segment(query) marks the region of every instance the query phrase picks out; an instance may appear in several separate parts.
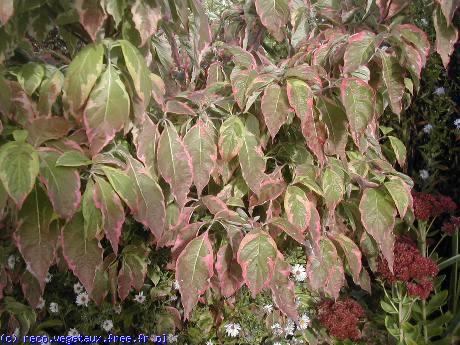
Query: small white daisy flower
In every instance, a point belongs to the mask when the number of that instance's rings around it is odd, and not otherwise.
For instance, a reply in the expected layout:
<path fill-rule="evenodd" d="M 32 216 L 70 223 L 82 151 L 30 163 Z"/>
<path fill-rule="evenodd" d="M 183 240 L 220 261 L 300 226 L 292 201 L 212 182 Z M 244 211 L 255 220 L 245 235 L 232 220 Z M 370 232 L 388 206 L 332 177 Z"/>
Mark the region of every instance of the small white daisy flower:
<path fill-rule="evenodd" d="M 283 345 L 279 342 L 275 342 L 275 343 L 272 344 L 274 345 Z"/>
<path fill-rule="evenodd" d="M 381 46 L 380 49 L 384 52 L 388 50 L 389 48 L 389 46 L 385 45 Z"/>
<path fill-rule="evenodd" d="M 51 302 L 49 306 L 49 309 L 51 313 L 58 313 L 59 311 L 59 305 L 55 302 Z"/>
<path fill-rule="evenodd" d="M 208 340 L 205 345 L 214 345 L 214 343 L 210 340 Z"/>
<path fill-rule="evenodd" d="M 427 134 L 430 134 L 431 130 L 432 132 L 433 126 L 431 124 L 427 124 L 423 127 L 422 131 Z"/>
<path fill-rule="evenodd" d="M 176 280 L 175 279 L 173 286 L 175 290 L 179 290 L 180 286 L 178 281 Z"/>
<path fill-rule="evenodd" d="M 266 314 L 270 314 L 273 310 L 273 305 L 271 304 L 266 304 L 268 305 L 264 305 L 263 308 L 263 309 Z"/>
<path fill-rule="evenodd" d="M 301 282 L 305 280 L 307 276 L 306 270 L 305 267 L 299 264 L 296 264 L 292 269 L 292 271 L 291 271 L 295 278 L 295 280 Z"/>
<path fill-rule="evenodd" d="M 299 328 L 302 330 L 304 330 L 308 328 L 311 322 L 310 318 L 307 314 L 303 314 L 300 319 L 299 322 Z"/>
<path fill-rule="evenodd" d="M 141 304 L 145 302 L 146 298 L 147 297 L 143 295 L 143 291 L 140 291 L 139 293 L 134 296 L 134 301 L 135 301 Z"/>
<path fill-rule="evenodd" d="M 434 94 L 438 96 L 446 94 L 445 93 L 445 88 L 443 87 L 437 87 L 434 92 Z"/>
<path fill-rule="evenodd" d="M 79 306 L 83 306 L 87 307 L 89 302 L 90 301 L 89 296 L 86 292 L 81 292 L 83 293 L 78 294 L 76 298 L 76 304 Z"/>
<path fill-rule="evenodd" d="M 425 26 L 428 25 L 428 23 L 427 19 L 423 18 L 420 20 L 422 24 L 423 25 Z"/>
<path fill-rule="evenodd" d="M 113 307 L 113 309 L 116 314 L 120 314 L 122 310 L 122 306 L 121 305 L 117 305 Z"/>
<path fill-rule="evenodd" d="M 455 120 L 454 121 L 454 126 L 457 128 L 455 129 L 460 129 L 460 118 L 459 118 Z"/>
<path fill-rule="evenodd" d="M 16 256 L 14 255 L 10 255 L 7 260 L 7 264 L 9 269 L 12 270 L 14 269 L 16 261 Z"/>
<path fill-rule="evenodd" d="M 40 296 L 38 304 L 36 306 L 37 309 L 42 310 L 44 308 L 45 304 L 45 300 L 41 297 Z"/>
<path fill-rule="evenodd" d="M 239 334 L 241 330 L 241 326 L 237 323 L 229 323 L 231 324 L 227 324 L 224 326 L 228 337 L 237 337 Z"/>
<path fill-rule="evenodd" d="M 278 323 L 274 323 L 271 327 L 273 334 L 277 336 L 281 335 L 283 331 L 282 332 L 282 328 L 280 324 Z"/>
<path fill-rule="evenodd" d="M 71 328 L 68 332 L 68 336 L 73 336 L 77 337 L 81 335 L 80 334 L 77 329 L 73 328 Z"/>
<path fill-rule="evenodd" d="M 173 296 L 170 296 L 169 300 L 172 302 L 176 301 L 178 298 L 176 295 L 171 295 Z"/>
<path fill-rule="evenodd" d="M 286 332 L 286 337 L 294 334 L 295 328 L 295 324 L 293 320 L 289 319 L 288 320 L 284 329 L 285 334 Z"/>
<path fill-rule="evenodd" d="M 79 294 L 83 292 L 84 292 L 84 288 L 82 284 L 79 282 L 78 282 L 74 284 L 73 287 L 75 294 Z"/>
<path fill-rule="evenodd" d="M 178 335 L 168 334 L 168 337 L 167 338 L 169 342 L 174 343 L 178 341 Z"/>
<path fill-rule="evenodd" d="M 429 178 L 429 176 L 430 176 L 428 171 L 424 169 L 423 169 L 419 171 L 419 175 L 421 179 L 425 180 Z"/>
<path fill-rule="evenodd" d="M 47 283 L 51 282 L 53 275 L 48 272 L 46 276 L 45 281 Z"/>
<path fill-rule="evenodd" d="M 101 326 L 106 332 L 110 332 L 113 328 L 113 321 L 107 319 L 102 322 Z"/>

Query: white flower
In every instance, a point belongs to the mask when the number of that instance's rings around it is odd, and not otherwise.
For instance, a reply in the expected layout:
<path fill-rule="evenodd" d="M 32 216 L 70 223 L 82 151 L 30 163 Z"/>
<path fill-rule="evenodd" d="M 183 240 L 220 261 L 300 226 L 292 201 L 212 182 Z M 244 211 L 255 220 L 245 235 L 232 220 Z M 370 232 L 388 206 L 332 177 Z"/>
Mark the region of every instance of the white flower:
<path fill-rule="evenodd" d="M 443 87 L 437 87 L 434 92 L 434 94 L 438 96 L 446 94 L 445 93 L 445 88 Z"/>
<path fill-rule="evenodd" d="M 114 309 L 113 307 L 115 313 L 118 314 L 120 314 L 122 310 L 122 309 L 121 305 L 116 305 L 115 307 L 114 305 Z"/>
<path fill-rule="evenodd" d="M 292 271 L 291 271 L 294 276 L 296 281 L 300 281 L 301 282 L 305 280 L 307 276 L 306 272 L 305 267 L 299 264 L 296 264 L 292 269 Z"/>
<path fill-rule="evenodd" d="M 226 332 L 229 337 L 236 337 L 238 336 L 241 329 L 241 327 L 239 324 L 235 323 L 231 323 L 225 325 Z"/>
<path fill-rule="evenodd" d="M 79 282 L 77 282 L 77 283 L 73 285 L 73 287 L 75 294 L 79 294 L 83 292 L 84 292 L 84 288 L 82 284 Z"/>
<path fill-rule="evenodd" d="M 419 171 L 419 176 L 424 180 L 428 179 L 429 177 L 430 176 L 428 171 L 424 169 L 423 169 Z"/>
<path fill-rule="evenodd" d="M 460 129 L 460 118 L 459 118 L 455 120 L 454 121 L 454 126 L 457 128 L 455 129 Z"/>
<path fill-rule="evenodd" d="M 11 255 L 8 257 L 7 264 L 9 269 L 12 270 L 14 269 L 16 261 L 16 257 L 15 255 Z"/>
<path fill-rule="evenodd" d="M 78 294 L 76 298 L 76 304 L 79 306 L 83 306 L 87 307 L 90 300 L 88 294 L 85 292 L 81 292 L 83 293 Z"/>
<path fill-rule="evenodd" d="M 113 328 L 113 324 L 112 320 L 107 320 L 109 319 L 102 321 L 101 327 L 107 332 L 111 331 Z"/>
<path fill-rule="evenodd" d="M 303 330 L 307 329 L 311 322 L 310 318 L 307 314 L 303 314 L 300 319 L 299 322 L 299 327 L 302 331 Z"/>
<path fill-rule="evenodd" d="M 80 334 L 77 329 L 73 328 L 71 328 L 68 332 L 68 336 L 76 336 L 76 337 L 80 336 Z"/>
<path fill-rule="evenodd" d="M 170 296 L 169 300 L 172 302 L 176 301 L 178 298 L 176 295 L 171 295 L 173 296 Z"/>
<path fill-rule="evenodd" d="M 387 51 L 388 48 L 389 50 L 389 46 L 385 45 L 381 46 L 380 48 L 383 52 Z"/>
<path fill-rule="evenodd" d="M 45 300 L 41 297 L 40 296 L 38 304 L 36 306 L 37 309 L 42 310 L 44 308 L 45 304 Z"/>
<path fill-rule="evenodd" d="M 266 314 L 270 314 L 273 310 L 273 305 L 271 304 L 266 304 L 268 305 L 264 305 L 263 308 L 263 309 Z"/>
<path fill-rule="evenodd" d="M 422 24 L 423 25 L 425 26 L 428 25 L 428 23 L 427 19 L 423 18 L 420 20 Z"/>
<path fill-rule="evenodd" d="M 301 301 L 299 297 L 295 297 L 295 303 L 296 307 L 299 307 L 301 303 Z"/>
<path fill-rule="evenodd" d="M 214 343 L 210 340 L 208 340 L 205 345 L 214 345 Z"/>
<path fill-rule="evenodd" d="M 290 335 L 293 335 L 294 333 L 295 328 L 295 324 L 293 320 L 289 319 L 287 322 L 285 327 L 284 330 L 286 334 L 286 337 Z"/>
<path fill-rule="evenodd" d="M 271 326 L 271 330 L 272 329 L 274 335 L 278 336 L 282 334 L 282 328 L 280 324 L 278 323 L 276 323 Z"/>
<path fill-rule="evenodd" d="M 45 282 L 48 283 L 52 280 L 53 275 L 48 272 L 45 279 Z"/>
<path fill-rule="evenodd" d="M 175 290 L 179 290 L 180 286 L 178 281 L 176 280 L 175 280 L 173 285 Z"/>
<path fill-rule="evenodd" d="M 15 328 L 14 332 L 13 333 L 14 336 L 19 337 L 20 333 L 20 329 L 19 328 Z"/>
<path fill-rule="evenodd" d="M 134 301 L 135 301 L 142 304 L 143 303 L 145 302 L 146 298 L 147 297 L 143 295 L 143 291 L 141 291 L 136 295 L 134 297 Z"/>
<path fill-rule="evenodd" d="M 50 312 L 53 313 L 58 313 L 59 311 L 59 305 L 57 303 L 53 302 L 51 302 L 49 308 Z"/>
<path fill-rule="evenodd" d="M 177 342 L 178 338 L 178 335 L 168 334 L 168 339 L 167 337 L 168 341 L 171 341 L 169 342 L 173 343 Z"/>
<path fill-rule="evenodd" d="M 279 342 L 275 342 L 275 343 L 272 344 L 274 345 L 283 345 Z"/>
<path fill-rule="evenodd" d="M 423 127 L 422 131 L 427 134 L 430 134 L 431 130 L 432 132 L 433 126 L 431 124 L 427 124 Z"/>

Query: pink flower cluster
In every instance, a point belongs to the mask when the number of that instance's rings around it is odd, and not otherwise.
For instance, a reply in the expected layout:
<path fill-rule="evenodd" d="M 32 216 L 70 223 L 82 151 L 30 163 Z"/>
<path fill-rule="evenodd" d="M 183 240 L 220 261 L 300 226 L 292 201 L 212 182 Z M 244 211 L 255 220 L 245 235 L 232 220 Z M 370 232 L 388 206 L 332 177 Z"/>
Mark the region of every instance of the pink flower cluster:
<path fill-rule="evenodd" d="M 438 216 L 446 212 L 454 212 L 457 208 L 457 204 L 450 197 L 439 194 L 437 195 L 431 194 L 412 191 L 414 211 L 416 219 L 426 221 L 431 218 Z"/>
<path fill-rule="evenodd" d="M 436 264 L 433 260 L 422 256 L 415 243 L 410 238 L 401 236 L 396 241 L 394 249 L 394 259 L 393 274 L 389 269 L 387 261 L 382 258 L 379 259 L 377 268 L 378 274 L 382 279 L 391 284 L 397 281 L 405 282 L 408 293 L 412 296 L 417 296 L 422 299 L 426 299 L 429 295 L 433 288 L 432 278 L 436 276 L 439 270 Z"/>
<path fill-rule="evenodd" d="M 456 217 L 452 216 L 449 220 L 445 221 L 442 226 L 442 231 L 447 235 L 452 236 L 456 230 L 457 231 L 460 227 L 460 217 Z"/>
<path fill-rule="evenodd" d="M 357 340 L 362 336 L 358 326 L 360 319 L 364 318 L 365 314 L 364 310 L 358 302 L 350 298 L 335 301 L 328 300 L 321 303 L 318 310 L 318 316 L 320 324 L 327 329 L 330 334 L 340 340 L 350 339 L 353 340 Z"/>

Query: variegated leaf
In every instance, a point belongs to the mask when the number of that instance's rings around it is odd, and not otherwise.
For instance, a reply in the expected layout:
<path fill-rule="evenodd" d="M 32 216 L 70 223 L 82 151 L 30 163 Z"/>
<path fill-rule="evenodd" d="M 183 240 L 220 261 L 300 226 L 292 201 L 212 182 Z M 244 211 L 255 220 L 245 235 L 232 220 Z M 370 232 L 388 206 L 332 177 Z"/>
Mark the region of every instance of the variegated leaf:
<path fill-rule="evenodd" d="M 458 30 L 453 24 L 449 25 L 448 22 L 442 13 L 440 6 L 436 6 L 434 13 L 434 25 L 436 32 L 436 50 L 441 57 L 444 67 L 447 68 L 450 61 L 450 57 L 454 50 L 454 46 L 458 39 Z"/>
<path fill-rule="evenodd" d="M 2 0 L 0 3 L 0 22 L 1 22 L 4 27 L 14 13 L 14 0 Z"/>
<path fill-rule="evenodd" d="M 262 182 L 265 178 L 265 168 L 266 164 L 263 153 L 254 134 L 253 134 L 246 129 L 243 135 L 243 144 L 240 150 L 239 157 L 239 161 L 243 177 L 250 189 L 257 195 L 259 194 Z"/>
<path fill-rule="evenodd" d="M 147 41 L 157 30 L 158 23 L 161 18 L 161 11 L 160 7 L 157 7 L 155 2 L 150 0 L 136 0 L 131 8 L 132 18 L 136 28 L 140 35 L 141 39 L 141 46 L 144 46 Z"/>
<path fill-rule="evenodd" d="M 147 260 L 149 249 L 141 245 L 128 245 L 123 249 L 121 262 L 122 262 L 121 268 L 118 274 L 118 294 L 121 301 L 125 300 L 132 287 L 138 291 L 142 289 L 147 271 Z"/>
<path fill-rule="evenodd" d="M 242 271 L 240 266 L 234 256 L 231 244 L 226 244 L 220 248 L 217 254 L 216 266 L 215 266 L 219 281 L 219 285 L 222 295 L 227 298 L 235 294 L 235 292 L 239 290 L 244 283 L 242 276 Z"/>
<path fill-rule="evenodd" d="M 133 131 L 134 143 L 136 147 L 137 156 L 144 164 L 150 173 L 152 177 L 157 177 L 157 161 L 156 157 L 158 142 L 160 135 L 157 124 L 156 126 L 149 117 L 146 117 L 144 122 L 139 130 Z"/>
<path fill-rule="evenodd" d="M 294 186 L 288 186 L 285 195 L 284 202 L 284 206 L 288 221 L 292 224 L 299 228 L 302 233 L 306 230 L 309 224 L 311 215 L 310 211 L 311 207 L 311 204 L 307 197 L 305 193 L 301 188 Z"/>
<path fill-rule="evenodd" d="M 264 93 L 261 102 L 261 109 L 269 132 L 272 138 L 274 138 L 283 124 L 285 124 L 287 120 L 289 112 L 289 105 L 288 100 L 285 89 L 281 88 L 278 84 L 271 84 L 264 89 Z"/>
<path fill-rule="evenodd" d="M 413 200 L 410 188 L 401 178 L 397 177 L 393 177 L 388 181 L 384 183 L 385 186 L 392 198 L 398 210 L 400 217 L 404 218 L 408 208 L 412 208 L 413 204 Z"/>
<path fill-rule="evenodd" d="M 382 69 L 383 79 L 387 88 L 390 105 L 392 110 L 395 114 L 400 115 L 402 108 L 402 101 L 405 88 L 404 81 L 404 73 L 396 58 L 387 54 L 382 52 L 380 55 L 382 63 Z"/>
<path fill-rule="evenodd" d="M 85 238 L 89 239 L 98 238 L 103 230 L 102 223 L 102 214 L 100 210 L 96 207 L 94 202 L 95 186 L 93 179 L 89 179 L 86 185 L 86 188 L 82 198 L 82 213 L 84 220 L 84 228 Z"/>
<path fill-rule="evenodd" d="M 27 130 L 29 134 L 28 138 L 28 142 L 34 146 L 37 147 L 41 146 L 44 142 L 55 139 L 59 139 L 67 135 L 72 128 L 72 124 L 66 119 L 62 117 L 53 116 L 51 117 L 39 117 L 34 119 L 23 127 Z"/>
<path fill-rule="evenodd" d="M 337 103 L 332 100 L 323 97 L 318 99 L 317 105 L 322 115 L 322 119 L 326 124 L 328 132 L 328 139 L 326 143 L 325 152 L 331 154 L 337 154 L 342 157 L 345 157 L 345 150 L 348 139 L 348 123 L 346 114 L 343 108 Z"/>
<path fill-rule="evenodd" d="M 352 35 L 348 39 L 348 45 L 345 52 L 344 59 L 344 73 L 349 73 L 353 72 L 361 66 L 367 64 L 370 59 L 374 53 L 376 48 L 375 44 L 376 40 L 375 34 L 369 31 L 362 31 Z"/>
<path fill-rule="evenodd" d="M 222 124 L 220 128 L 220 132 L 218 144 L 221 157 L 227 162 L 236 156 L 237 156 L 243 144 L 243 139 L 245 128 L 243 122 L 236 116 L 231 116 L 225 120 Z"/>
<path fill-rule="evenodd" d="M 40 88 L 38 107 L 37 107 L 40 114 L 44 116 L 47 116 L 51 114 L 51 109 L 57 98 L 61 92 L 64 81 L 64 76 L 61 71 L 57 70 L 53 72 L 50 78 L 43 81 Z"/>
<path fill-rule="evenodd" d="M 337 242 L 345 255 L 346 259 L 354 280 L 356 282 L 360 281 L 360 276 L 362 268 L 362 261 L 361 263 L 362 254 L 359 248 L 352 239 L 341 233 L 335 233 L 331 234 L 330 238 L 333 242 Z"/>
<path fill-rule="evenodd" d="M 19 82 L 26 93 L 30 96 L 39 88 L 45 75 L 45 69 L 43 65 L 34 62 L 30 62 L 23 65 L 19 71 L 17 77 Z"/>
<path fill-rule="evenodd" d="M 87 32 L 93 41 L 96 41 L 96 37 L 98 33 L 102 27 L 107 16 L 99 0 L 75 0 L 75 7 L 78 13 L 81 24 Z"/>
<path fill-rule="evenodd" d="M 287 0 L 255 0 L 256 11 L 259 16 L 262 23 L 267 29 L 274 38 L 279 42 L 283 40 L 285 36 L 283 30 L 286 26 L 289 19 L 289 8 Z"/>
<path fill-rule="evenodd" d="M 295 321 L 299 318 L 296 304 L 295 289 L 294 282 L 289 279 L 291 268 L 289 264 L 284 259 L 279 251 L 275 262 L 274 273 L 270 286 L 272 293 L 273 299 L 276 305 L 286 316 Z"/>

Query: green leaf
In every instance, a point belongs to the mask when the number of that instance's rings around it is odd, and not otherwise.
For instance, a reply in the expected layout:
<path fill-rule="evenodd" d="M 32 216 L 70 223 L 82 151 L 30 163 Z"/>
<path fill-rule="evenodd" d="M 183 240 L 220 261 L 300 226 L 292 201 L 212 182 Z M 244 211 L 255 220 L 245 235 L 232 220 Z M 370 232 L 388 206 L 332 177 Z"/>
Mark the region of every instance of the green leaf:
<path fill-rule="evenodd" d="M 277 248 L 276 244 L 270 235 L 258 229 L 256 229 L 247 234 L 243 239 L 240 244 L 237 255 L 237 260 L 242 269 L 243 279 L 254 297 L 265 288 L 268 287 L 273 277 L 275 260 L 277 256 Z"/>
<path fill-rule="evenodd" d="M 382 300 L 381 299 L 380 304 L 382 308 L 386 313 L 393 314 L 398 314 L 398 310 L 396 309 L 388 303 Z"/>
<path fill-rule="evenodd" d="M 248 88 L 257 76 L 257 72 L 254 70 L 242 70 L 238 68 L 234 68 L 231 73 L 230 77 L 232 88 L 233 95 L 240 109 L 243 110 L 245 109 L 246 101 L 247 101 L 246 92 Z"/>
<path fill-rule="evenodd" d="M 337 154 L 341 156 L 345 156 L 345 149 L 348 139 L 348 133 L 347 129 L 348 125 L 347 117 L 345 111 L 335 102 L 322 96 L 317 102 L 317 106 L 322 115 L 322 119 L 326 125 L 328 130 L 328 140 L 325 149 L 326 153 L 333 154 Z"/>
<path fill-rule="evenodd" d="M 444 290 L 434 294 L 426 305 L 426 311 L 427 315 L 429 315 L 441 307 L 446 303 L 448 295 L 448 290 Z"/>
<path fill-rule="evenodd" d="M 343 173 L 340 170 L 329 167 L 324 170 L 322 180 L 323 196 L 329 209 L 333 210 L 342 199 L 345 192 L 345 189 Z"/>
<path fill-rule="evenodd" d="M 380 55 L 383 67 L 382 69 L 383 79 L 386 87 L 391 108 L 392 111 L 399 116 L 402 110 L 402 101 L 405 88 L 404 81 L 404 71 L 401 66 L 400 66 L 396 57 L 387 54 L 381 51 Z"/>
<path fill-rule="evenodd" d="M 51 109 L 57 98 L 60 94 L 64 81 L 64 76 L 60 70 L 56 70 L 48 79 L 44 80 L 40 87 L 39 100 L 37 107 L 40 114 L 44 116 L 47 116 L 51 114 Z"/>
<path fill-rule="evenodd" d="M 264 93 L 261 102 L 261 110 L 263 115 L 270 134 L 273 139 L 278 132 L 282 125 L 286 123 L 290 109 L 286 92 L 284 88 L 282 88 L 277 84 L 271 84 L 264 89 Z"/>
<path fill-rule="evenodd" d="M 94 197 L 95 191 L 95 187 L 93 179 L 89 179 L 86 185 L 86 188 L 82 198 L 82 214 L 84 218 L 84 230 L 85 238 L 90 239 L 94 238 L 99 237 L 100 233 L 103 229 L 102 224 L 102 216 L 101 212 L 95 205 Z"/>
<path fill-rule="evenodd" d="M 286 213 L 287 219 L 290 223 L 299 228 L 302 233 L 306 230 L 308 226 L 310 221 L 311 211 L 311 205 L 304 191 L 298 187 L 294 186 L 288 186 L 285 194 L 284 203 L 284 208 Z"/>
<path fill-rule="evenodd" d="M 31 191 L 35 183 L 39 170 L 39 161 L 38 154 L 32 146 L 23 142 L 9 142 L 0 148 L 0 179 L 7 192 L 19 208 L 21 208 L 24 201 L 27 196 Z"/>
<path fill-rule="evenodd" d="M 386 188 L 392 197 L 395 204 L 397 208 L 401 218 L 405 218 L 404 217 L 408 208 L 412 206 L 413 202 L 411 193 L 410 188 L 401 178 L 395 177 L 389 181 L 384 183 Z"/>
<path fill-rule="evenodd" d="M 29 96 L 30 96 L 37 90 L 41 83 L 45 75 L 45 69 L 43 65 L 34 62 L 30 62 L 22 66 L 17 76 L 18 81 Z"/>
<path fill-rule="evenodd" d="M 394 256 L 393 251 L 395 239 L 393 231 L 395 221 L 396 211 L 395 207 L 391 198 L 383 187 L 377 188 L 367 188 L 364 192 L 359 205 L 359 209 L 361 214 L 361 219 L 365 229 L 376 241 L 383 255 L 386 259 L 391 271 L 392 269 Z"/>
<path fill-rule="evenodd" d="M 205 123 L 200 119 L 186 134 L 184 138 L 184 143 L 186 148 L 190 155 L 193 168 L 193 181 L 197 189 L 198 198 L 200 197 L 203 190 L 209 182 L 210 176 L 215 167 L 217 159 L 217 154 L 216 135 L 213 126 L 208 123 Z"/>
<path fill-rule="evenodd" d="M 115 25 L 118 27 L 123 18 L 124 12 L 127 6 L 126 0 L 107 0 L 105 5 L 107 13 L 111 15 L 115 21 Z"/>
<path fill-rule="evenodd" d="M 57 159 L 56 164 L 57 167 L 61 166 L 64 167 L 79 167 L 88 165 L 92 165 L 92 161 L 85 156 L 82 152 L 75 150 L 71 150 L 65 152 Z"/>
<path fill-rule="evenodd" d="M 255 136 L 246 129 L 243 136 L 243 143 L 239 155 L 239 161 L 243 177 L 249 188 L 257 195 L 260 193 L 261 183 L 265 178 L 265 166 L 266 164 L 263 153 Z"/>
<path fill-rule="evenodd" d="M 352 239 L 341 233 L 335 233 L 330 236 L 331 240 L 337 242 L 343 251 L 347 260 L 347 262 L 355 282 L 360 282 L 360 275 L 362 268 L 362 261 L 361 263 L 362 254 L 359 248 Z"/>
<path fill-rule="evenodd" d="M 92 232 L 88 232 L 84 225 L 84 219 L 81 213 L 79 211 L 70 222 L 65 225 L 62 231 L 62 245 L 63 255 L 69 267 L 82 283 L 88 293 L 92 292 L 97 269 L 102 264 L 103 256 L 103 250 L 98 240 L 94 237 Z"/>
<path fill-rule="evenodd" d="M 70 219 L 77 210 L 80 205 L 81 196 L 80 189 L 80 176 L 77 169 L 73 167 L 64 167 L 56 166 L 56 162 L 60 155 L 59 151 L 49 148 L 42 148 L 39 150 L 40 164 L 40 179 L 46 187 L 47 193 L 56 212 L 61 218 Z"/>
<path fill-rule="evenodd" d="M 341 89 L 341 94 L 342 102 L 345 108 L 350 126 L 350 130 L 355 143 L 360 149 L 360 140 L 369 124 L 374 117 L 375 109 L 375 92 L 367 83 L 360 79 L 356 78 L 347 78 L 342 80 Z"/>
<path fill-rule="evenodd" d="M 121 301 L 125 300 L 133 286 L 138 292 L 142 289 L 147 271 L 147 263 L 148 255 L 150 250 L 143 245 L 128 245 L 123 249 L 122 256 L 122 263 L 121 268 L 118 274 L 118 294 Z"/>
<path fill-rule="evenodd" d="M 104 47 L 100 44 L 89 44 L 79 52 L 67 69 L 63 87 L 63 101 L 71 115 L 80 120 L 82 116 L 82 109 L 85 104 L 90 93 L 104 67 L 103 63 Z"/>
<path fill-rule="evenodd" d="M 261 22 L 267 29 L 272 36 L 279 42 L 283 40 L 285 36 L 283 30 L 286 26 L 289 19 L 289 5 L 287 0 L 256 0 L 255 2 L 256 10 Z"/>
<path fill-rule="evenodd" d="M 399 139 L 393 136 L 388 136 L 391 146 L 396 156 L 398 163 L 401 167 L 404 167 L 406 162 L 406 149 L 402 141 Z"/>
<path fill-rule="evenodd" d="M 369 31 L 361 31 L 349 37 L 348 41 L 348 45 L 345 51 L 344 58 L 344 73 L 349 73 L 353 72 L 361 66 L 367 64 L 371 58 L 375 51 L 375 44 L 376 38 L 375 34 Z"/>
<path fill-rule="evenodd" d="M 220 128 L 220 132 L 218 144 L 220 154 L 224 161 L 229 162 L 233 157 L 237 156 L 243 144 L 243 138 L 245 130 L 244 124 L 242 122 L 237 116 L 231 116 L 225 120 L 222 124 Z"/>
<path fill-rule="evenodd" d="M 214 274 L 213 262 L 214 262 L 212 246 L 208 236 L 208 232 L 205 233 L 191 241 L 185 248 L 179 256 L 176 263 L 176 279 L 179 284 L 179 290 L 181 294 L 181 301 L 184 308 L 184 318 L 189 320 L 191 311 L 197 303 L 200 296 L 209 288 L 210 284 L 209 280 Z"/>

